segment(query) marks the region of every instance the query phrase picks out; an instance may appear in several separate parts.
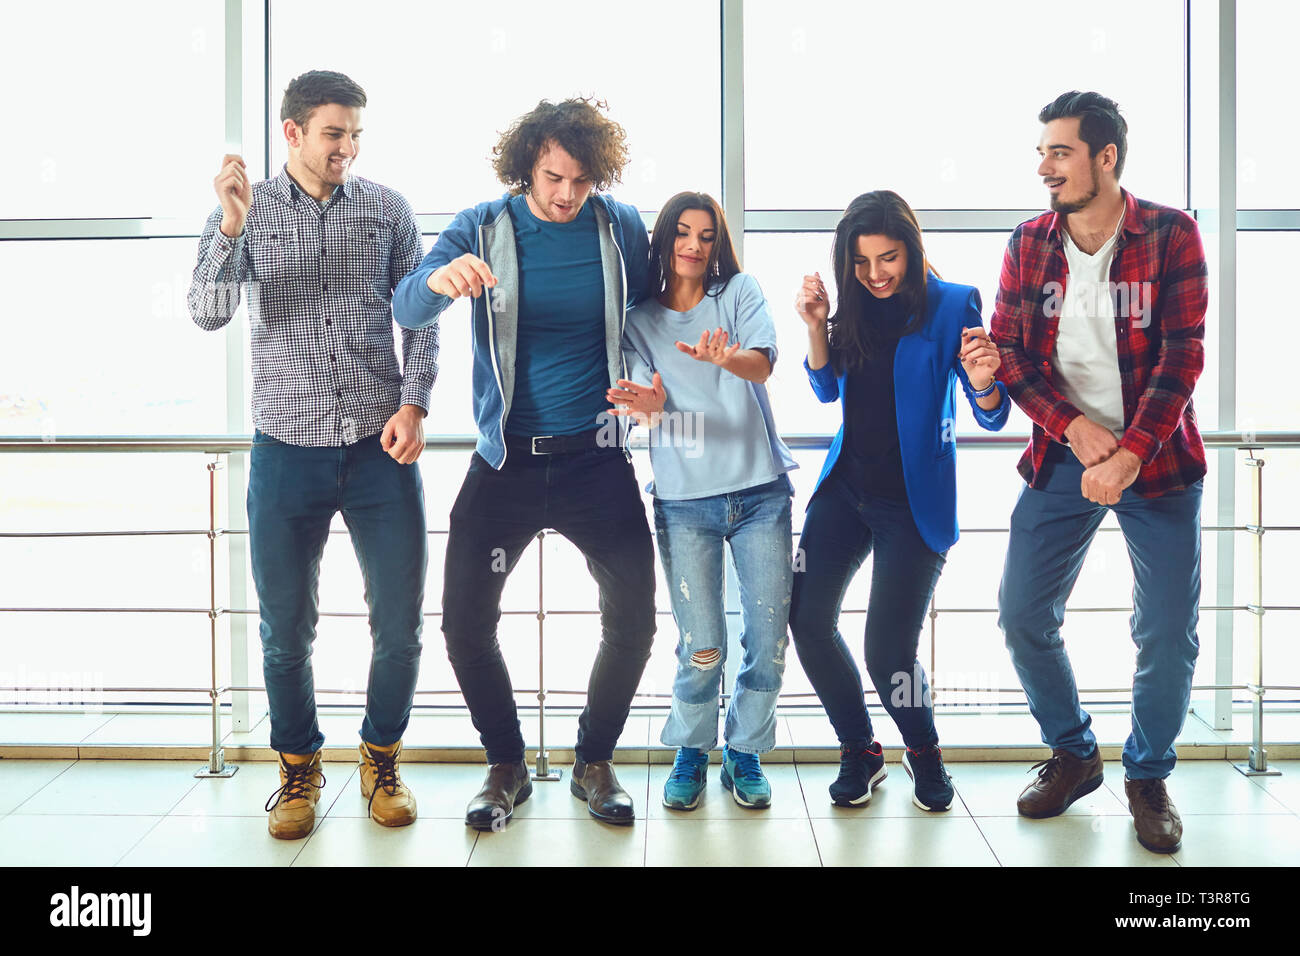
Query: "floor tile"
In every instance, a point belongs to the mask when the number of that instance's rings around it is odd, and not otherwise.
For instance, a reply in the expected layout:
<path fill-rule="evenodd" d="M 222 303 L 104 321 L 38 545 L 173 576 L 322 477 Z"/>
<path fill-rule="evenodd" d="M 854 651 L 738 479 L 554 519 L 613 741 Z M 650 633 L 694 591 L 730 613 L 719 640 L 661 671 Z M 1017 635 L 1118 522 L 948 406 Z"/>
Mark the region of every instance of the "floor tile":
<path fill-rule="evenodd" d="M 1066 814 L 1050 819 L 1034 820 L 1016 816 L 978 817 L 974 820 L 1003 866 L 1122 866 L 1127 867 L 1178 866 L 1168 855 L 1152 853 L 1142 848 L 1136 839 L 1131 816 L 1097 814 L 1093 816 Z"/>
<path fill-rule="evenodd" d="M 812 822 L 819 852 L 825 866 L 997 866 L 998 862 L 972 818 L 944 815 L 930 818 L 888 818 L 856 817 L 814 818 Z"/>
<path fill-rule="evenodd" d="M 759 819 L 723 819 L 703 817 L 686 819 L 650 819 L 646 861 L 648 866 L 819 866 L 820 862 L 811 825 L 807 819 L 785 819 L 771 816 Z"/>
<path fill-rule="evenodd" d="M 119 862 L 118 866 L 154 866 L 171 867 L 192 866 L 215 867 L 240 866 L 289 866 L 304 847 L 306 840 L 278 840 L 269 835 L 265 817 L 224 817 L 197 814 L 167 816 Z"/>
<path fill-rule="evenodd" d="M 1279 866 L 1294 867 L 1300 858 L 1300 818 L 1290 814 L 1233 813 L 1219 814 L 1183 815 L 1184 831 L 1181 850 L 1175 855 L 1176 862 L 1185 867 L 1210 866 Z"/>
<path fill-rule="evenodd" d="M 5 815 L 48 784 L 76 761 L 70 760 L 33 760 L 7 759 L 0 761 L 0 817 Z"/>
<path fill-rule="evenodd" d="M 869 803 L 865 806 L 856 808 L 839 807 L 832 803 L 827 788 L 838 777 L 839 763 L 800 763 L 798 769 L 808 813 L 812 817 L 830 818 L 863 816 L 884 817 L 908 817 L 927 818 L 935 816 L 933 812 L 922 810 L 913 804 L 911 782 L 900 762 L 887 762 L 887 776 L 876 788 Z M 968 810 L 959 798 L 954 798 L 952 806 L 944 815 L 970 816 Z M 945 765 L 955 782 L 959 777 L 964 777 L 970 764 L 949 764 Z"/>
<path fill-rule="evenodd" d="M 672 764 L 656 764 L 650 768 L 649 793 L 649 815 L 651 819 L 752 819 L 757 816 L 806 819 L 807 812 L 798 774 L 793 764 L 765 763 L 763 769 L 772 789 L 772 805 L 765 809 L 749 809 L 739 806 L 721 783 L 721 757 L 716 752 L 708 770 L 707 786 L 696 809 L 691 811 L 672 810 L 663 806 L 662 798 L 663 788 L 672 768 Z"/>
<path fill-rule="evenodd" d="M 550 867 L 643 866 L 646 844 L 647 823 L 643 818 L 631 826 L 610 826 L 589 817 L 575 820 L 537 819 L 515 819 L 500 832 L 480 832 L 469 860 L 469 866 L 545 866 Z"/>
<path fill-rule="evenodd" d="M 0 820 L 0 866 L 64 866 L 73 867 L 112 866 L 164 818 L 157 816 L 104 816 L 100 815 L 22 816 L 12 814 Z"/>
<path fill-rule="evenodd" d="M 79 760 L 42 789 L 13 810 L 12 815 L 43 814 L 74 814 L 159 815 L 171 811 L 186 794 L 200 782 L 192 775 L 199 765 L 189 762 L 141 760 Z"/>
<path fill-rule="evenodd" d="M 1300 760 L 1289 760 L 1275 761 L 1269 760 L 1268 765 L 1270 770 L 1280 770 L 1281 774 L 1277 776 L 1267 776 L 1243 777 L 1264 790 L 1294 813 L 1300 814 Z"/>
<path fill-rule="evenodd" d="M 486 764 L 454 764 L 404 763 L 401 769 L 402 777 L 415 794 L 420 817 L 463 820 L 469 803 L 482 786 L 487 770 Z M 572 764 L 552 764 L 560 774 L 559 781 L 534 781 L 532 795 L 516 809 L 514 819 L 589 819 L 586 803 L 573 796 L 570 791 Z M 638 815 L 645 816 L 648 768 L 645 764 L 620 765 L 616 760 L 615 769 L 620 783 L 632 798 Z M 360 795 L 359 782 L 354 777 L 329 810 L 329 816 L 348 817 L 368 817 L 367 803 Z"/>
<path fill-rule="evenodd" d="M 410 826 L 390 828 L 379 826 L 367 818 L 329 817 L 315 830 L 293 866 L 466 866 L 478 834 L 459 820 L 419 818 Z"/>
<path fill-rule="evenodd" d="M 1289 813 L 1288 808 L 1266 790 L 1255 785 L 1225 760 L 1210 761 L 1180 761 L 1166 782 L 1168 795 L 1183 817 L 1199 814 L 1240 813 L 1258 814 Z M 1124 789 L 1124 774 L 1107 772 L 1106 786 L 1128 807 Z"/>
<path fill-rule="evenodd" d="M 991 763 L 975 762 L 950 764 L 959 798 L 974 817 L 1018 817 L 1016 802 L 1021 792 L 1038 777 L 1031 761 Z M 1066 815 L 1089 817 L 1099 815 L 1129 816 L 1126 802 L 1119 800 L 1105 783 L 1123 779 L 1123 766 L 1117 761 L 1103 764 L 1104 781 L 1101 787 L 1077 800 L 1065 811 Z"/>
<path fill-rule="evenodd" d="M 236 763 L 238 769 L 234 776 L 227 778 L 198 778 L 195 785 L 170 812 L 175 815 L 197 815 L 266 817 L 265 803 L 280 786 L 278 763 L 242 761 Z M 356 763 L 327 762 L 321 766 L 326 782 L 318 806 L 317 814 L 322 816 L 349 785 L 355 786 Z"/>

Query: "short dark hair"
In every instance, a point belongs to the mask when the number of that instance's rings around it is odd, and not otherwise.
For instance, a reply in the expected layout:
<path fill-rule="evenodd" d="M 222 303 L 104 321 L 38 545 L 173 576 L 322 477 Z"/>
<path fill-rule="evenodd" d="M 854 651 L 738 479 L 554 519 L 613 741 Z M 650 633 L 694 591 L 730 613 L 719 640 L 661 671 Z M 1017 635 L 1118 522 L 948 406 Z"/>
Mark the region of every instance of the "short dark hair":
<path fill-rule="evenodd" d="M 1116 147 L 1115 178 L 1120 179 L 1125 162 L 1127 147 L 1126 139 L 1127 123 L 1120 113 L 1116 102 L 1096 92 L 1071 91 L 1062 94 L 1040 111 L 1038 118 L 1041 123 L 1045 124 L 1057 119 L 1079 118 L 1079 138 L 1089 146 L 1090 159 L 1112 142 Z"/>
<path fill-rule="evenodd" d="M 707 211 L 713 220 L 716 237 L 706 267 L 704 280 L 706 294 L 717 296 L 725 289 L 731 278 L 741 271 L 739 262 L 723 211 L 717 202 L 709 194 L 689 191 L 676 194 L 669 199 L 659 213 L 650 239 L 650 271 L 655 293 L 665 291 L 671 271 L 679 217 L 687 210 Z"/>
<path fill-rule="evenodd" d="M 352 79 L 340 72 L 317 70 L 304 73 L 293 79 L 285 89 L 280 114 L 281 121 L 291 119 L 299 126 L 305 128 L 312 113 L 316 107 L 332 103 L 352 108 L 365 107 L 367 99 L 364 90 Z"/>
<path fill-rule="evenodd" d="M 625 129 L 601 113 L 609 108 L 606 102 L 592 98 L 576 97 L 558 103 L 542 100 L 533 110 L 516 120 L 502 136 L 493 150 L 493 167 L 499 180 L 517 194 L 524 192 L 532 186 L 532 172 L 543 149 L 551 143 L 558 144 L 581 165 L 597 192 L 621 181 L 622 172 L 628 161 Z"/>

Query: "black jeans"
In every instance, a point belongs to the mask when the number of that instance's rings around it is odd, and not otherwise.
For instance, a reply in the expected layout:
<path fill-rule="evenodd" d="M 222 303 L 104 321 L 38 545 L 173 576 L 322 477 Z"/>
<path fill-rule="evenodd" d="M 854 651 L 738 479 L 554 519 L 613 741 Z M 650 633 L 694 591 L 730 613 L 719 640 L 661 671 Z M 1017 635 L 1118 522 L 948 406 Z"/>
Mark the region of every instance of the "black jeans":
<path fill-rule="evenodd" d="M 838 628 L 838 617 L 849 584 L 869 553 L 875 552 L 864 639 L 867 670 L 884 706 L 897 725 L 906 745 L 916 751 L 937 742 L 929 684 L 916 656 L 922 624 L 947 555 L 931 551 L 920 536 L 907 502 L 853 493 L 835 472 L 819 488 L 808 508 L 796 556 L 790 623 L 797 655 L 842 743 L 873 739 L 859 670 Z"/>
<path fill-rule="evenodd" d="M 553 528 L 578 547 L 598 585 L 602 638 L 589 680 L 587 704 L 580 718 L 576 754 L 586 762 L 611 759 L 649 656 L 655 628 L 655 576 L 651 535 L 632 466 L 619 448 L 601 448 L 562 455 L 531 455 L 511 450 L 502 471 L 496 471 L 476 452 L 451 513 L 444 579 L 442 627 L 449 657 L 490 764 L 522 761 L 525 748 L 510 679 L 497 638 L 501 596 L 507 576 L 540 529 Z"/>

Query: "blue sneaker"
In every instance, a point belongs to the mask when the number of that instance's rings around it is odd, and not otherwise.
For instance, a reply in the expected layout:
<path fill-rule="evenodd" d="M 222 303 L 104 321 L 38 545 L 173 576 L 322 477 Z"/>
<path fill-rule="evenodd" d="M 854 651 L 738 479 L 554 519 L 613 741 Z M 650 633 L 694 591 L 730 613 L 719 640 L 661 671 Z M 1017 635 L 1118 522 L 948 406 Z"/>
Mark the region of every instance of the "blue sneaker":
<path fill-rule="evenodd" d="M 757 755 L 737 752 L 724 746 L 721 778 L 723 786 L 732 793 L 737 805 L 748 808 L 768 808 L 771 803 L 771 789 L 768 781 L 764 775 Z"/>
<path fill-rule="evenodd" d="M 873 790 L 888 774 L 880 742 L 873 741 L 865 746 L 859 742 L 842 744 L 841 748 L 839 773 L 836 780 L 828 787 L 833 804 L 844 807 L 861 807 L 869 804 Z"/>
<path fill-rule="evenodd" d="M 678 749 L 673 768 L 665 784 L 663 794 L 663 803 L 665 807 L 681 810 L 693 810 L 698 806 L 699 798 L 705 787 L 708 762 L 708 754 L 697 749 L 684 747 Z"/>
<path fill-rule="evenodd" d="M 913 783 L 913 802 L 918 808 L 929 811 L 946 811 L 951 807 L 955 794 L 951 779 L 943 765 L 940 747 L 931 744 L 920 751 L 905 749 L 902 760 L 904 768 Z"/>

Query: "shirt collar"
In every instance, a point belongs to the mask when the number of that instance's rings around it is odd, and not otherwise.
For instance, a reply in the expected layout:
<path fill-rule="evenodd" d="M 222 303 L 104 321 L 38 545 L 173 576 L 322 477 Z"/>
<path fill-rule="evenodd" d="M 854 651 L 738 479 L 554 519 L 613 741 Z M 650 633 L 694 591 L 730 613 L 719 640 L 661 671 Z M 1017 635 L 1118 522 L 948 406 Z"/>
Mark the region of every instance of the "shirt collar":
<path fill-rule="evenodd" d="M 1121 187 L 1121 191 L 1125 201 L 1125 212 L 1119 233 L 1123 234 L 1128 233 L 1141 234 L 1147 231 L 1136 197 Z M 1063 241 L 1065 218 L 1061 213 L 1053 213 L 1047 235 L 1059 242 Z"/>
<path fill-rule="evenodd" d="M 315 198 L 307 195 L 288 172 L 286 163 L 273 181 L 273 188 L 277 195 L 287 203 L 294 206 L 300 197 L 316 202 Z M 336 187 L 330 200 L 338 197 L 340 190 L 344 197 L 350 199 L 353 191 L 353 177 L 349 175 L 341 187 Z"/>

